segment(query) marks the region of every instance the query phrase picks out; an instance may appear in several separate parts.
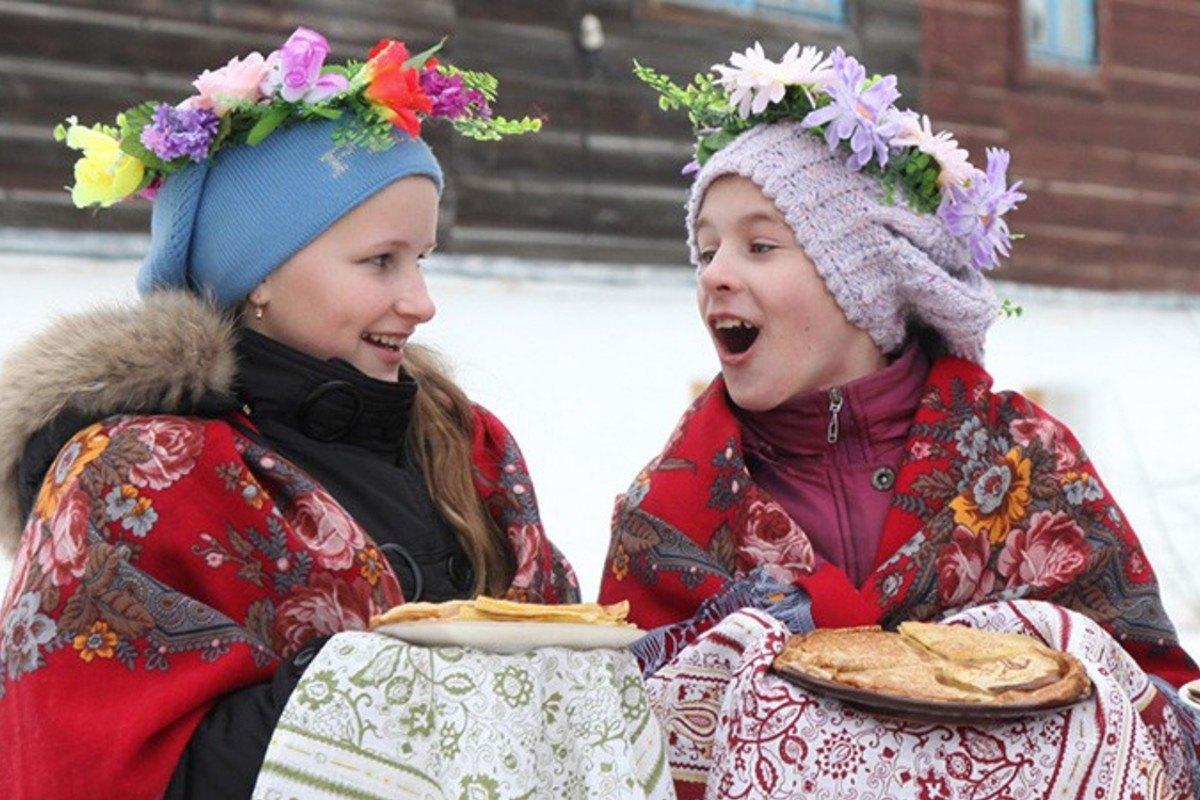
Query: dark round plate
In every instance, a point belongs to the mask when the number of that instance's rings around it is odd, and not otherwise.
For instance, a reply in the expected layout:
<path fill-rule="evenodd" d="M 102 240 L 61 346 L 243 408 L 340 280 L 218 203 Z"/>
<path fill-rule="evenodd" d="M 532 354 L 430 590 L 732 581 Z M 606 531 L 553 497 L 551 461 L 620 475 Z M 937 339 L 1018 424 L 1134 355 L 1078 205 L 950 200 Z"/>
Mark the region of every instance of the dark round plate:
<path fill-rule="evenodd" d="M 774 672 L 789 681 L 812 692 L 835 698 L 862 710 L 907 720 L 943 723 L 965 723 L 1009 720 L 1068 709 L 1091 698 L 1091 687 L 1081 696 L 1068 702 L 1049 704 L 1018 704 L 992 705 L 921 700 L 896 696 L 848 686 L 799 672 L 786 671 L 772 667 Z"/>

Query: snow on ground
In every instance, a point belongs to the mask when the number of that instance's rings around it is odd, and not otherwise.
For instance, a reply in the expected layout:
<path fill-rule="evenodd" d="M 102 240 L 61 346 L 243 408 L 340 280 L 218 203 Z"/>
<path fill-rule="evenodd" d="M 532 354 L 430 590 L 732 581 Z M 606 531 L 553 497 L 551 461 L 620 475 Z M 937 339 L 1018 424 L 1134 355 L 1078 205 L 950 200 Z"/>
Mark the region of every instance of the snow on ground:
<path fill-rule="evenodd" d="M 611 501 L 645 462 L 658 452 L 698 382 L 708 382 L 718 366 L 695 311 L 691 273 L 651 268 L 601 267 L 443 256 L 430 263 L 429 282 L 440 313 L 417 337 L 445 351 L 470 396 L 492 409 L 513 430 L 529 461 L 548 531 L 579 571 L 586 598 L 595 595 L 607 545 Z M 987 362 L 1000 387 L 1035 392 L 1043 405 L 1075 429 L 1140 536 L 1159 575 L 1168 609 L 1194 655 L 1200 652 L 1200 555 L 1195 534 L 1200 506 L 1200 298 L 1108 295 L 1003 285 L 999 292 L 1025 307 L 1024 317 L 998 322 L 991 335 Z M 0 354 L 45 325 L 53 316 L 108 301 L 131 299 L 136 262 L 0 253 Z M 9 566 L 0 561 L 0 584 Z"/>

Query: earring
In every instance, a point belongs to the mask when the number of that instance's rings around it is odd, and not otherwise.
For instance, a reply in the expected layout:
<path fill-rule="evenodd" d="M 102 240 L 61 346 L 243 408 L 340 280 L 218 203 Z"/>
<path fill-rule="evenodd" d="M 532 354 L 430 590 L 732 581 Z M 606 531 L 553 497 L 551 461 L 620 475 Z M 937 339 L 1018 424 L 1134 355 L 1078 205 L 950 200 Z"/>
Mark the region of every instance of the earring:
<path fill-rule="evenodd" d="M 252 303 L 254 310 L 254 315 L 255 319 L 259 320 L 263 319 L 268 303 Z"/>

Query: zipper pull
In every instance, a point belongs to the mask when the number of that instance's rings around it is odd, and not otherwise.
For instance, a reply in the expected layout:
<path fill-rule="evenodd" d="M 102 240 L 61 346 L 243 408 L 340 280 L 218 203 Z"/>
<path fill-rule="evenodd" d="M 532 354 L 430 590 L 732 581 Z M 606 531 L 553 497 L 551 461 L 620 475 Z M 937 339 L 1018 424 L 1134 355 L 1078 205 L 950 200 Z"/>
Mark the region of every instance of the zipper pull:
<path fill-rule="evenodd" d="M 840 388 L 834 387 L 829 390 L 830 406 L 829 404 L 830 418 L 827 435 L 827 443 L 834 444 L 838 441 L 840 432 L 838 415 L 843 406 L 844 398 Z"/>

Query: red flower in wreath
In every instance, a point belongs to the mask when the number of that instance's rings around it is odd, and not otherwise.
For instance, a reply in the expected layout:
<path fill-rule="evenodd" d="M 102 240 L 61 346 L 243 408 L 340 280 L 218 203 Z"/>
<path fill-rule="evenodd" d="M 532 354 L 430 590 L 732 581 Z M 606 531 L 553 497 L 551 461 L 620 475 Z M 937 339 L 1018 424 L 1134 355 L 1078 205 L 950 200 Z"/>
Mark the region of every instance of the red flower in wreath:
<path fill-rule="evenodd" d="M 404 66 L 411 56 L 407 48 L 402 42 L 383 38 L 370 52 L 365 66 L 370 78 L 363 95 L 386 119 L 415 138 L 420 135 L 420 119 L 417 114 L 429 115 L 433 107 L 432 99 L 421 89 L 419 69 Z"/>

